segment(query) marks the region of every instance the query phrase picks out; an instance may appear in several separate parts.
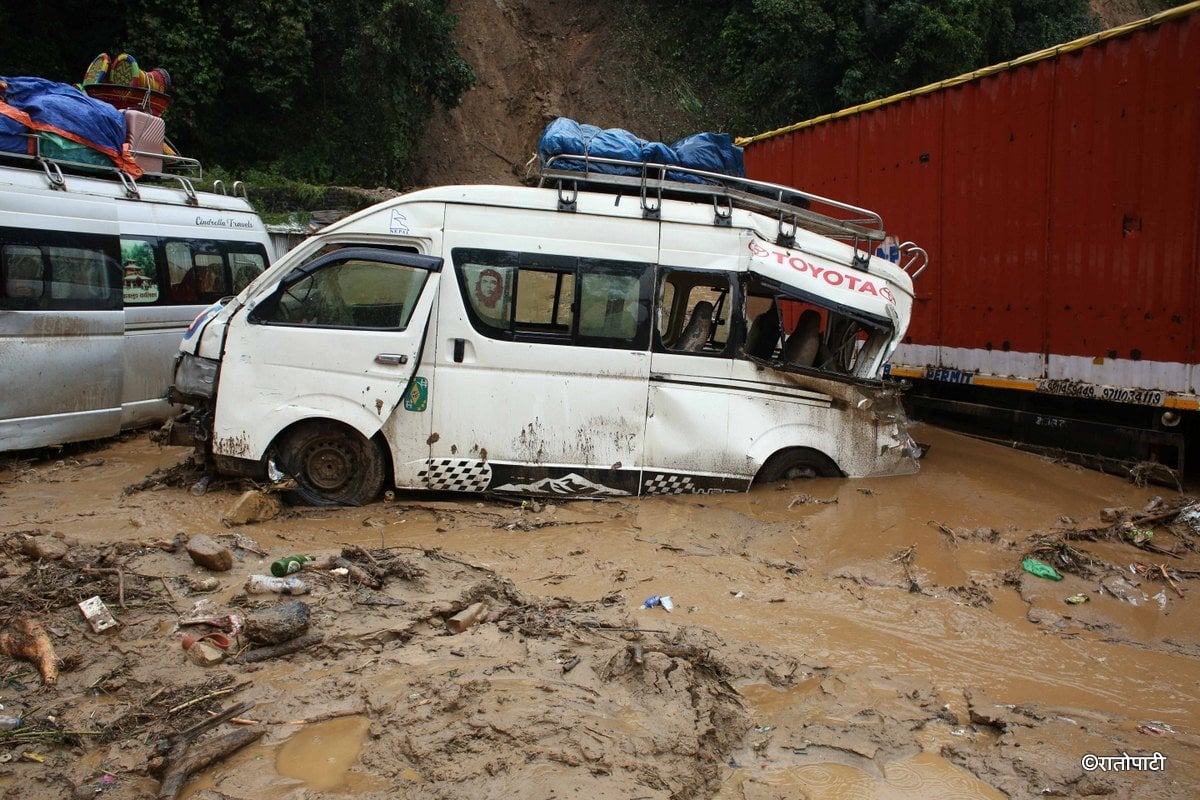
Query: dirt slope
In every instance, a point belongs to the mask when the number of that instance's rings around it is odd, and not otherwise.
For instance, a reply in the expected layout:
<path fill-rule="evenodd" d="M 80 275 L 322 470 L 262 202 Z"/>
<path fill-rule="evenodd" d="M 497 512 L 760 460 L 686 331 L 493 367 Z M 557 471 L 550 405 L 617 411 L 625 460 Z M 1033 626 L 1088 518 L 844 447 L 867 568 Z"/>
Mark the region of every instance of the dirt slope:
<path fill-rule="evenodd" d="M 583 0 L 551 0 L 542 3 L 525 0 L 451 0 L 451 10 L 460 18 L 458 31 L 464 56 L 476 71 L 477 81 L 456 110 L 435 116 L 417 159 L 417 171 L 423 184 L 496 182 L 517 184 L 536 148 L 538 136 L 547 123 L 560 115 L 604 127 L 624 127 L 648 139 L 673 138 L 681 132 L 691 132 L 686 115 L 672 97 L 640 79 L 612 3 L 594 3 Z"/>

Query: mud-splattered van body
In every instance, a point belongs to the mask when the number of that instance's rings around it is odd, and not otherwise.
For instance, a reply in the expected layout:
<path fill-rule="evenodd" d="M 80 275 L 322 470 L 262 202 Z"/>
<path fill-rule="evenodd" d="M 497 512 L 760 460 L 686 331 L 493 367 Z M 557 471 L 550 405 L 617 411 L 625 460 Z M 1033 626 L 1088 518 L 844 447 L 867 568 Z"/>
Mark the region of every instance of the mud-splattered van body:
<path fill-rule="evenodd" d="M 647 177 L 615 179 L 548 170 L 541 187 L 459 186 L 418 190 L 348 217 L 292 251 L 239 296 L 196 321 L 185 340 L 176 374 L 175 397 L 196 407 L 175 429 L 176 442 L 194 436 L 218 470 L 251 474 L 277 470 L 295 478 L 302 494 L 314 502 L 367 503 L 386 482 L 400 488 L 539 495 L 604 496 L 745 490 L 754 481 L 806 474 L 863 477 L 912 472 L 917 464 L 895 388 L 880 381 L 881 367 L 906 330 L 912 307 L 912 281 L 904 266 L 870 254 L 885 234 L 863 210 L 832 203 L 840 218 L 813 210 L 826 201 L 782 188 L 774 198 L 725 186 L 700 187 Z M 910 269 L 920 254 L 910 246 L 904 253 Z"/>

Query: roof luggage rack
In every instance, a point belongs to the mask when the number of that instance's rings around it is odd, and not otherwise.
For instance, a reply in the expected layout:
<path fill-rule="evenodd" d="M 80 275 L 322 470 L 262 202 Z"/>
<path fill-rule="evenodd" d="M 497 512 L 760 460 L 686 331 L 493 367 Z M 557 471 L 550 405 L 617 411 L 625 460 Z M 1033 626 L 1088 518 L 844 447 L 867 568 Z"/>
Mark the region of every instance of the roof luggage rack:
<path fill-rule="evenodd" d="M 114 165 L 88 162 L 47 155 L 41 149 L 42 139 L 35 134 L 24 134 L 34 141 L 33 153 L 29 154 L 6 151 L 0 152 L 0 162 L 45 172 L 50 188 L 67 191 L 67 174 L 89 177 L 114 178 L 124 186 L 127 197 L 140 200 L 138 183 L 135 179 Z M 203 178 L 203 168 L 197 159 L 170 154 L 144 153 L 140 151 L 130 151 L 135 155 L 151 155 L 162 160 L 165 169 L 159 172 L 144 172 L 139 180 L 150 180 L 162 184 L 177 184 L 184 191 L 186 202 L 197 206 L 198 200 L 191 178 Z M 246 195 L 243 187 L 241 194 Z"/>
<path fill-rule="evenodd" d="M 41 165 L 54 164 L 73 172 L 91 175 L 114 175 L 122 171 L 113 164 L 96 163 L 49 155 L 42 151 L 42 138 L 35 134 L 22 134 L 33 141 L 33 153 L 21 153 L 10 151 L 0 151 L 0 159 L 14 162 L 21 166 L 33 166 L 28 162 L 35 162 Z M 203 179 L 203 168 L 198 159 L 165 153 L 153 153 L 136 150 L 130 150 L 132 155 L 151 156 L 162 160 L 165 168 L 160 172 L 145 171 L 144 175 L 173 182 L 180 174 L 185 177 L 199 179 Z M 174 150 L 174 145 L 164 138 L 164 142 Z"/>
<path fill-rule="evenodd" d="M 802 228 L 827 237 L 850 242 L 859 250 L 872 251 L 871 244 L 883 241 L 886 236 L 880 215 L 868 210 L 780 185 L 680 166 L 581 155 L 561 154 L 550 157 L 541 168 L 538 186 L 558 185 L 560 211 L 574 211 L 579 189 L 602 191 L 625 188 L 636 189 L 640 196 L 644 217 L 658 219 L 663 197 L 685 199 L 708 197 L 714 206 L 714 225 L 730 225 L 733 206 L 773 216 L 778 222 L 777 243 L 786 247 L 794 244 L 795 230 Z M 596 171 L 596 165 L 621 168 L 625 175 Z M 700 182 L 683 181 L 675 176 L 687 176 Z"/>

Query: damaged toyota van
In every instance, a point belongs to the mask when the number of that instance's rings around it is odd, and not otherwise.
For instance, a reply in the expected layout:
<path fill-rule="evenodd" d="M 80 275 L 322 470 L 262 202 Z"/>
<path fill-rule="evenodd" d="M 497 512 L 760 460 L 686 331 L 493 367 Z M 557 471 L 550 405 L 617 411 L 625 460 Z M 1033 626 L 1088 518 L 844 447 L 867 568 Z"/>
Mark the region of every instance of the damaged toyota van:
<path fill-rule="evenodd" d="M 905 333 L 913 304 L 912 275 L 924 266 L 924 251 L 908 242 L 898 264 L 873 254 L 885 237 L 882 221 L 871 212 L 776 185 L 671 166 L 629 162 L 618 176 L 551 159 L 537 187 L 457 186 L 418 190 L 349 216 L 297 247 L 236 296 L 208 308 L 187 331 L 176 367 L 172 398 L 193 408 L 171 426 L 169 441 L 194 443 L 210 468 L 229 474 L 291 476 L 304 500 L 318 504 L 364 504 L 385 487 L 502 494 L 599 497 L 740 491 L 758 482 L 798 476 L 881 476 L 914 472 L 918 463 L 895 386 L 881 382 L 882 366 Z"/>

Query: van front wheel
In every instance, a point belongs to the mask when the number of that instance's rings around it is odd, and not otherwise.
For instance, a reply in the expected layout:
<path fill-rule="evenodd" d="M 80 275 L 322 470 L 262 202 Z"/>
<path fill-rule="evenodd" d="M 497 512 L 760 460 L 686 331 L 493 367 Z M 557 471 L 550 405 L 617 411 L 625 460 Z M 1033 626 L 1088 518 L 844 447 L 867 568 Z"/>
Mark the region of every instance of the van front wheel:
<path fill-rule="evenodd" d="M 284 469 L 296 482 L 296 495 L 307 504 L 320 506 L 343 505 L 359 506 L 371 502 L 378 496 L 385 479 L 384 458 L 377 443 L 366 439 L 352 429 L 333 423 L 311 423 L 288 434 L 280 449 L 281 462 Z"/>

